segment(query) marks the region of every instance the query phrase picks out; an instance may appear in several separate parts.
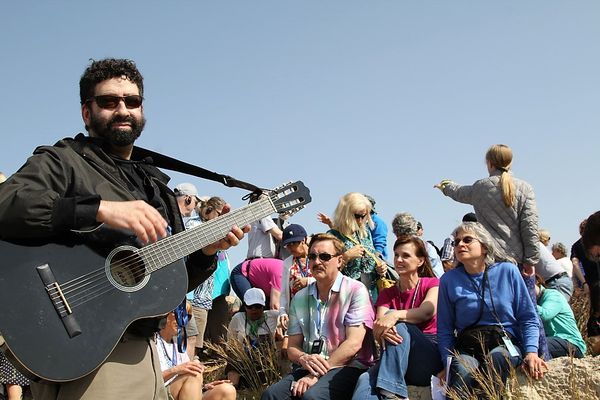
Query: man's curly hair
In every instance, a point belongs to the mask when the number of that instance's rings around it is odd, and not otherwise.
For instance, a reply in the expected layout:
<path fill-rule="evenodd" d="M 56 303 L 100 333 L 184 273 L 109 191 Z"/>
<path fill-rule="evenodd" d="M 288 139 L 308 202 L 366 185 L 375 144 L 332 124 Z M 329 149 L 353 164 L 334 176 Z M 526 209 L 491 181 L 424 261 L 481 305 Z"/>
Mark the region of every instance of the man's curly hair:
<path fill-rule="evenodd" d="M 100 60 L 92 60 L 91 64 L 85 70 L 80 80 L 80 100 L 82 105 L 94 95 L 95 86 L 99 83 L 112 78 L 125 76 L 129 80 L 137 85 L 139 90 L 139 94 L 143 97 L 143 78 L 136 66 L 134 61 L 126 59 L 116 59 L 111 58 Z"/>

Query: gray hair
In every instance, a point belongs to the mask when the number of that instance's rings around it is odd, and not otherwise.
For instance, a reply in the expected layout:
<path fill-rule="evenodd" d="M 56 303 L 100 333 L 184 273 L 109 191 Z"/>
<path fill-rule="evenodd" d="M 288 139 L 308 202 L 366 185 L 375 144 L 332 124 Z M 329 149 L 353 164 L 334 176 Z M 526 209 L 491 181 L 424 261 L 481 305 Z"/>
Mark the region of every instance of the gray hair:
<path fill-rule="evenodd" d="M 463 222 L 453 230 L 452 236 L 456 237 L 459 232 L 467 232 L 473 234 L 475 238 L 479 241 L 486 251 L 485 262 L 486 267 L 498 262 L 507 261 L 516 264 L 516 261 L 506 254 L 504 250 L 500 248 L 490 234 L 483 225 L 477 222 Z"/>
<path fill-rule="evenodd" d="M 393 232 L 397 237 L 408 236 L 412 236 L 416 235 L 417 231 L 417 226 L 418 222 L 411 214 L 407 213 L 397 213 L 392 221 L 392 228 Z"/>
<path fill-rule="evenodd" d="M 566 246 L 562 243 L 560 242 L 558 242 L 552 245 L 552 250 L 557 252 L 563 255 L 563 257 L 566 257 L 567 255 L 567 250 Z"/>

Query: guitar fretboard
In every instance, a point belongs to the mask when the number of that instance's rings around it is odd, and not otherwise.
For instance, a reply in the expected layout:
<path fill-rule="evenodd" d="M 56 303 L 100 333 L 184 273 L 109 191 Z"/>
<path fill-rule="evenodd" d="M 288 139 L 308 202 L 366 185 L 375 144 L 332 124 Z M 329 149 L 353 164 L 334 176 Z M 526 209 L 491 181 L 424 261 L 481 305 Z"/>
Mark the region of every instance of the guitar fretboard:
<path fill-rule="evenodd" d="M 146 273 L 151 273 L 211 244 L 223 239 L 233 226 L 244 226 L 272 214 L 277 211 L 270 198 L 264 198 L 258 201 L 223 215 L 193 228 L 168 237 L 157 242 L 146 246 L 138 250 L 138 254 L 142 257 L 146 266 Z"/>

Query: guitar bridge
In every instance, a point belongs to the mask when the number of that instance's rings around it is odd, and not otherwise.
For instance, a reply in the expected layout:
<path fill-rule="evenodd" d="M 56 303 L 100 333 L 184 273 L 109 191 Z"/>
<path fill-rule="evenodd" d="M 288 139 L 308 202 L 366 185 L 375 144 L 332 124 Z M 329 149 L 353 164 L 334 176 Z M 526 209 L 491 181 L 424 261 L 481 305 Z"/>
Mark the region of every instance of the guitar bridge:
<path fill-rule="evenodd" d="M 72 338 L 82 333 L 81 329 L 66 298 L 63 293 L 59 284 L 56 280 L 48 264 L 46 264 L 36 267 L 38 273 L 53 305 L 63 324 L 70 338 Z"/>

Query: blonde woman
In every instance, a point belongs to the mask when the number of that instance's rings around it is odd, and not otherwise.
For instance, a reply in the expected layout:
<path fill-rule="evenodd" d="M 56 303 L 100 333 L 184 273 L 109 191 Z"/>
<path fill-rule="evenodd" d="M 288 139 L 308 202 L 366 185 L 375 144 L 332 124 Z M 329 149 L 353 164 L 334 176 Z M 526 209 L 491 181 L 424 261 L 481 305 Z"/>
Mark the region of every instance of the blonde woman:
<path fill-rule="evenodd" d="M 512 165 L 513 155 L 512 150 L 507 145 L 497 144 L 490 147 L 485 157 L 489 177 L 478 180 L 473 185 L 460 185 L 450 180 L 443 180 L 434 186 L 439 189 L 447 196 L 458 202 L 472 205 L 475 211 L 479 223 L 483 225 L 491 235 L 497 246 L 509 256 L 516 261 L 520 268 L 533 303 L 536 301 L 535 288 L 535 266 L 539 260 L 538 215 L 534 192 L 530 184 L 513 176 L 510 170 Z M 546 358 L 550 359 L 543 331 L 543 325 L 539 324 L 541 328 L 540 341 L 540 351 Z"/>
<path fill-rule="evenodd" d="M 386 264 L 377 257 L 369 228 L 373 223 L 371 216 L 372 204 L 362 193 L 351 192 L 341 198 L 334 212 L 334 217 L 332 223 L 332 229 L 328 231 L 342 241 L 345 247 L 343 255 L 343 266 L 341 272 L 351 278 L 362 281 L 369 290 L 372 298 L 377 296 L 376 282 L 378 274 L 384 274 L 386 270 Z"/>

